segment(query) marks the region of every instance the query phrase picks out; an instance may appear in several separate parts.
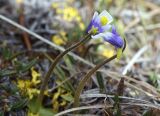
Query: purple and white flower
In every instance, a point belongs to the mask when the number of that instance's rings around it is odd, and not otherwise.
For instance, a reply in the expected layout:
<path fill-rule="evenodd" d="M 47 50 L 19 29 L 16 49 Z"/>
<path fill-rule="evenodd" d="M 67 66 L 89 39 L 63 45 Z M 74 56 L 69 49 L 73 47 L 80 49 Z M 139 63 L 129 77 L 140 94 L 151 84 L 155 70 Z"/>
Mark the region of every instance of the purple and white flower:
<path fill-rule="evenodd" d="M 109 31 L 102 33 L 97 34 L 91 37 L 94 39 L 102 38 L 104 41 L 108 42 L 117 48 L 122 48 L 124 44 L 124 41 L 123 40 L 116 30 L 115 26 L 112 26 L 112 30 L 110 33 Z"/>
<path fill-rule="evenodd" d="M 98 12 L 95 12 L 93 17 L 87 29 L 87 32 L 93 34 L 90 36 L 94 39 L 98 39 L 101 38 L 105 41 L 108 42 L 117 48 L 122 48 L 124 43 L 123 39 L 121 37 L 116 30 L 115 26 L 114 26 L 110 24 L 113 20 L 112 16 L 111 16 L 106 10 L 102 11 L 99 15 Z"/>
<path fill-rule="evenodd" d="M 91 21 L 87 29 L 87 32 L 90 33 L 94 34 L 101 33 L 102 33 L 110 29 L 111 27 L 111 25 L 109 25 L 113 20 L 112 16 L 111 16 L 106 10 L 102 11 L 99 15 L 98 12 L 95 12 Z"/>

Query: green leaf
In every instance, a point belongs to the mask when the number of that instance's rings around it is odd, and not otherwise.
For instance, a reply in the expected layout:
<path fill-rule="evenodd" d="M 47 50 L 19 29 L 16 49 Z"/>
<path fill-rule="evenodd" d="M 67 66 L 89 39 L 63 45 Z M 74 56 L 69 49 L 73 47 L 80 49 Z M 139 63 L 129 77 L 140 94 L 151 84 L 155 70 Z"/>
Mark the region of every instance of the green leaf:
<path fill-rule="evenodd" d="M 11 108 L 11 110 L 16 110 L 21 109 L 26 106 L 28 100 L 26 99 L 22 99 L 18 101 L 10 106 Z"/>
<path fill-rule="evenodd" d="M 116 95 L 114 97 L 114 102 L 115 102 L 113 106 L 114 108 L 114 110 L 115 116 L 121 116 L 121 112 L 120 103 L 119 97 L 120 96 Z"/>
<path fill-rule="evenodd" d="M 29 101 L 28 106 L 30 112 L 34 114 L 39 114 L 39 116 L 53 116 L 56 114 L 50 109 L 43 108 L 42 106 L 41 106 L 39 101 L 37 101 L 37 98 L 33 98 L 33 99 Z"/>
<path fill-rule="evenodd" d="M 55 75 L 56 73 L 57 75 L 61 81 L 64 81 L 66 79 L 65 72 L 58 66 L 57 65 L 54 71 Z M 65 89 L 70 91 L 74 92 L 74 89 L 71 83 L 67 81 L 64 85 Z"/>
<path fill-rule="evenodd" d="M 4 116 L 4 112 L 0 112 L 0 116 Z"/>
<path fill-rule="evenodd" d="M 17 61 L 18 66 L 17 67 L 18 72 L 22 73 L 27 71 L 28 70 L 37 63 L 37 58 L 32 60 L 27 64 L 22 63 L 18 62 Z"/>
<path fill-rule="evenodd" d="M 39 111 L 39 116 L 53 116 L 57 113 L 55 113 L 50 109 L 48 109 L 41 107 Z"/>
<path fill-rule="evenodd" d="M 150 73 L 150 74 L 149 78 L 153 85 L 157 88 L 158 88 L 158 84 L 157 80 L 158 82 L 158 77 L 156 73 L 157 72 L 154 72 Z"/>
<path fill-rule="evenodd" d="M 12 54 L 11 50 L 7 49 L 9 48 L 6 48 L 2 49 L 2 54 L 5 60 L 9 60 L 12 56 Z"/>
<path fill-rule="evenodd" d="M 8 87 L 9 83 L 5 82 L 4 82 L 0 84 L 0 88 L 6 91 L 11 94 L 16 94 L 16 91 L 17 93 L 19 89 L 18 88 L 16 85 L 17 84 L 11 84 L 11 88 L 9 85 Z"/>
<path fill-rule="evenodd" d="M 96 75 L 97 81 L 100 88 L 101 93 L 104 89 L 104 81 L 102 76 L 100 72 L 97 72 Z"/>
<path fill-rule="evenodd" d="M 38 113 L 41 107 L 40 103 L 41 102 L 37 101 L 37 98 L 33 98 L 29 101 L 28 106 L 29 110 L 33 113 L 35 114 Z"/>
<path fill-rule="evenodd" d="M 64 56 L 64 61 L 67 66 L 67 67 L 70 71 L 71 74 L 76 73 L 75 68 L 73 66 L 69 56 Z"/>
<path fill-rule="evenodd" d="M 71 94 L 64 94 L 60 96 L 67 101 L 69 101 L 69 102 L 73 101 L 74 98 L 73 97 Z"/>
<path fill-rule="evenodd" d="M 5 70 L 1 70 L 0 73 L 0 77 L 2 77 L 15 74 L 18 72 L 15 70 L 9 70 L 3 69 Z"/>
<path fill-rule="evenodd" d="M 119 60 L 121 58 L 122 52 L 122 48 L 118 48 L 117 51 L 117 59 Z"/>

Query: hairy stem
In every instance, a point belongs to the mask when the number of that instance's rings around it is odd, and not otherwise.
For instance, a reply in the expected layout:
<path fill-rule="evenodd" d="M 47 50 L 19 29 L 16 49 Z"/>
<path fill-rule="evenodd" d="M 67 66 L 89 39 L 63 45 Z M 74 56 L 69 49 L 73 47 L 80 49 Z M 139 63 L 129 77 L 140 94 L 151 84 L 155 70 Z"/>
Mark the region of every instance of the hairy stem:
<path fill-rule="evenodd" d="M 101 67 L 105 64 L 111 61 L 117 57 L 117 54 L 113 56 L 108 59 L 104 60 L 104 61 L 98 64 L 87 73 L 79 83 L 79 84 L 75 92 L 74 98 L 74 102 L 73 106 L 76 107 L 80 106 L 79 105 L 79 101 L 80 95 L 85 85 L 94 73 Z M 124 51 L 126 47 L 126 41 L 124 38 L 124 46 L 122 51 Z"/>
<path fill-rule="evenodd" d="M 49 79 L 53 71 L 56 66 L 56 65 L 63 57 L 65 55 L 72 50 L 76 48 L 80 45 L 91 38 L 90 37 L 91 34 L 87 34 L 82 40 L 72 46 L 68 48 L 63 52 L 61 53 L 56 57 L 54 61 L 51 65 L 49 69 L 49 70 L 45 76 L 43 80 L 43 82 L 40 89 L 40 93 L 38 98 L 38 102 L 40 103 L 41 106 L 43 98 L 45 89 L 46 89 L 46 87 L 48 84 Z"/>

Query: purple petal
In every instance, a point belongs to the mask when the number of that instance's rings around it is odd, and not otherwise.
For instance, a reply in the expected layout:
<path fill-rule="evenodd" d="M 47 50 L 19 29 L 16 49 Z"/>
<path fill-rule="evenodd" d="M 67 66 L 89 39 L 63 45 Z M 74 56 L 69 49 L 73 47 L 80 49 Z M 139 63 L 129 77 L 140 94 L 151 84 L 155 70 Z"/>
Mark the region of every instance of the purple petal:
<path fill-rule="evenodd" d="M 104 40 L 108 42 L 117 48 L 122 48 L 124 43 L 122 38 L 117 34 L 119 33 L 115 33 L 107 32 L 106 34 L 105 32 Z"/>
<path fill-rule="evenodd" d="M 86 32 L 87 32 L 88 34 L 91 29 L 93 24 L 92 20 L 87 28 Z"/>
<path fill-rule="evenodd" d="M 95 24 L 96 20 L 98 16 L 98 12 L 95 12 L 91 21 L 88 27 L 87 28 L 86 32 L 89 33 L 89 32 L 94 24 Z"/>

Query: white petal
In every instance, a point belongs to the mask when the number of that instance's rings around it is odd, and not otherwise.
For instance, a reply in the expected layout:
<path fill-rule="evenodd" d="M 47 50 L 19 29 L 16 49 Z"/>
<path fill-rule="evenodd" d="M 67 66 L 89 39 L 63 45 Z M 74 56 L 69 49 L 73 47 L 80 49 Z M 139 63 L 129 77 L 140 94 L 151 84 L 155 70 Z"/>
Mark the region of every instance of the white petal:
<path fill-rule="evenodd" d="M 94 39 L 100 39 L 104 37 L 106 35 L 104 33 L 100 33 L 98 34 L 90 36 Z"/>
<path fill-rule="evenodd" d="M 113 21 L 113 17 L 105 10 L 103 11 L 99 14 L 100 19 L 103 15 L 104 16 L 107 17 L 108 21 L 107 25 L 108 24 L 111 23 Z"/>
<path fill-rule="evenodd" d="M 96 13 L 95 11 L 92 19 L 94 19 L 98 16 L 98 12 L 96 10 Z"/>
<path fill-rule="evenodd" d="M 107 31 L 113 26 L 109 24 L 108 25 L 102 26 L 102 29 L 106 31 Z"/>
<path fill-rule="evenodd" d="M 106 40 L 110 40 L 113 36 L 114 35 L 110 32 L 106 32 L 103 37 L 105 37 Z"/>

